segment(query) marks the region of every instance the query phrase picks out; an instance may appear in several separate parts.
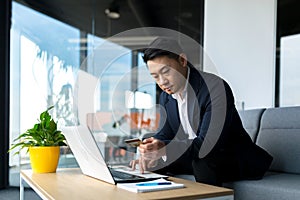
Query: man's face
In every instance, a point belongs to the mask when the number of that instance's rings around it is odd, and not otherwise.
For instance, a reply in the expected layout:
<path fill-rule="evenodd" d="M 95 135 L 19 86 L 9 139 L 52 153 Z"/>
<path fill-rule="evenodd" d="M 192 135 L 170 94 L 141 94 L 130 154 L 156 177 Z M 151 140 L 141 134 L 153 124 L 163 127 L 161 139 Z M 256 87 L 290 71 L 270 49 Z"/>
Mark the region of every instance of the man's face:
<path fill-rule="evenodd" d="M 184 55 L 183 55 L 177 60 L 169 58 L 166 56 L 161 56 L 148 61 L 147 63 L 150 73 L 155 80 L 159 87 L 164 91 L 169 94 L 180 93 L 183 91 L 185 85 L 187 74 L 187 63 L 186 59 Z"/>

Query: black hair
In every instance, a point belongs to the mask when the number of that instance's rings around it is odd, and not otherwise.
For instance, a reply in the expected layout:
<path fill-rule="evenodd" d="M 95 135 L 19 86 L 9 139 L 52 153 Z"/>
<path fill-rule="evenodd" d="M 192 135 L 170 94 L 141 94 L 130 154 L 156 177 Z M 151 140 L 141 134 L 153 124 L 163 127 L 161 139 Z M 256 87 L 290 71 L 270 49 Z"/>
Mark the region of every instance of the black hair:
<path fill-rule="evenodd" d="M 166 56 L 172 59 L 178 60 L 180 54 L 184 52 L 183 51 L 179 44 L 176 40 L 170 38 L 160 37 L 156 39 L 147 47 L 149 48 L 144 49 L 143 52 L 144 53 L 143 58 L 143 59 L 146 64 L 148 60 L 151 60 L 157 57 L 164 56 Z"/>

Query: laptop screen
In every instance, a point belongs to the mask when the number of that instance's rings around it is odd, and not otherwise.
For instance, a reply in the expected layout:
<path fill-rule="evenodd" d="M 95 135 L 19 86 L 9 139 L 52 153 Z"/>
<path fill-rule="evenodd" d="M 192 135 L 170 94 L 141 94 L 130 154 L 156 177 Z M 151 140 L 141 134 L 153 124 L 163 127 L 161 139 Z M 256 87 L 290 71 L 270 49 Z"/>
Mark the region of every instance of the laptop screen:
<path fill-rule="evenodd" d="M 82 125 L 80 126 L 75 126 L 63 127 L 62 130 L 66 138 L 67 142 L 77 161 L 83 173 L 84 174 L 98 179 L 112 184 L 116 184 L 118 182 L 133 182 L 140 181 L 151 180 L 163 177 L 168 177 L 166 176 L 152 173 L 148 173 L 142 174 L 136 172 L 132 172 L 131 175 L 123 178 L 114 179 L 111 173 L 116 173 L 111 171 L 106 162 L 100 150 L 94 137 L 92 132 L 90 131 L 88 127 Z M 124 171 L 124 166 L 122 167 L 114 167 L 115 171 L 126 173 L 129 173 Z"/>

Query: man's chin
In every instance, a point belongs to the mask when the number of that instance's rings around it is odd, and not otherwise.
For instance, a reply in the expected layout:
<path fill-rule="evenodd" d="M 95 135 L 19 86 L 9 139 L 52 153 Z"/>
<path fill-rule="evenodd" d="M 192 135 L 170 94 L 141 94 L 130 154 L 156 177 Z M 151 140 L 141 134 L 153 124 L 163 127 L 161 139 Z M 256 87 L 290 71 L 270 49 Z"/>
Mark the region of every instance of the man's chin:
<path fill-rule="evenodd" d="M 170 95 L 173 94 L 174 94 L 174 92 L 170 90 L 165 90 L 166 93 Z"/>

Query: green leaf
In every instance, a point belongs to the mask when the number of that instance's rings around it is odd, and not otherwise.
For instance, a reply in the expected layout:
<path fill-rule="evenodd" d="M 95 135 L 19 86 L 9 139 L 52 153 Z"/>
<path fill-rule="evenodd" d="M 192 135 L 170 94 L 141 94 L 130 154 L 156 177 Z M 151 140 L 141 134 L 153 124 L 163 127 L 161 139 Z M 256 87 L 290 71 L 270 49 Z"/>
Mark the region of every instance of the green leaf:
<path fill-rule="evenodd" d="M 9 152 L 13 149 L 20 147 L 20 150 L 15 154 L 18 154 L 21 149 L 26 148 L 32 146 L 66 146 L 65 140 L 65 136 L 63 134 L 60 130 L 57 130 L 57 124 L 52 118 L 49 112 L 54 106 L 50 106 L 47 110 L 41 113 L 39 118 L 38 123 L 34 124 L 32 128 L 27 130 L 26 131 L 26 132 L 21 134 L 15 139 L 14 140 L 15 144 L 12 144 L 11 148 L 7 151 Z"/>

